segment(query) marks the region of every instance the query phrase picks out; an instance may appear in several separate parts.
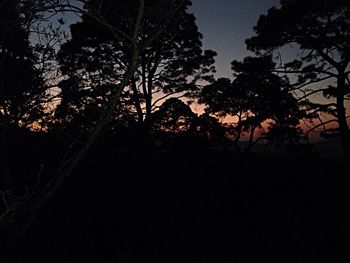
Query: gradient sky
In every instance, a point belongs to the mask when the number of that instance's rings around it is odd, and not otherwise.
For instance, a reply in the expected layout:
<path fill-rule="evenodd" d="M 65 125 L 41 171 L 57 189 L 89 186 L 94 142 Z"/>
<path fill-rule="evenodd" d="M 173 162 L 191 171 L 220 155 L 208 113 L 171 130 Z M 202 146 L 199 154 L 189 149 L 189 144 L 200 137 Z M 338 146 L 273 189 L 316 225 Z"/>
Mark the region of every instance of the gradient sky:
<path fill-rule="evenodd" d="M 246 50 L 245 40 L 254 35 L 253 26 L 255 26 L 261 14 L 266 14 L 268 9 L 274 6 L 279 6 L 279 0 L 192 0 L 193 4 L 190 10 L 196 17 L 199 30 L 203 35 L 203 45 L 205 49 L 211 49 L 219 53 L 216 59 L 217 77 L 231 77 L 232 73 L 230 63 L 234 60 L 242 60 L 245 56 L 253 54 Z"/>

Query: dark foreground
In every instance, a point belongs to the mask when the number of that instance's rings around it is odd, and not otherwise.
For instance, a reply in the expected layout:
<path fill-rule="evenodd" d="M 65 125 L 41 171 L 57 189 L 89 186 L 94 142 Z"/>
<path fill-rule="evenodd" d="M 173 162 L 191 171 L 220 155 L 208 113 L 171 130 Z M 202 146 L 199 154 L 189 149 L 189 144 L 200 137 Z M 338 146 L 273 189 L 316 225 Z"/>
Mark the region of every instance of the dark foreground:
<path fill-rule="evenodd" d="M 229 152 L 219 151 L 177 151 L 170 153 L 151 152 L 123 154 L 100 148 L 88 156 L 74 175 L 64 186 L 60 193 L 41 214 L 35 226 L 18 249 L 14 262 L 103 262 L 264 262 L 317 262 L 322 259 L 331 262 L 348 262 L 348 244 L 347 189 L 341 162 L 304 156 L 285 157 L 256 155 L 240 159 Z"/>

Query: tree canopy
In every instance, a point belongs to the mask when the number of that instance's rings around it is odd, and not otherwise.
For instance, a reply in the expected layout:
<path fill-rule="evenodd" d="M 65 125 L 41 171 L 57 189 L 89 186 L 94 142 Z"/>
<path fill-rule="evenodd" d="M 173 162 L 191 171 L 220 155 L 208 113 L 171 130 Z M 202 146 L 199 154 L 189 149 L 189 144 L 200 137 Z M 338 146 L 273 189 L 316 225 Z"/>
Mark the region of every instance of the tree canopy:
<path fill-rule="evenodd" d="M 191 4 L 189 0 L 179 8 L 175 16 L 171 12 L 180 1 L 147 1 L 143 18 L 137 39 L 140 49 L 138 68 L 122 94 L 122 104 L 131 117 L 142 123 L 151 117 L 151 113 L 170 95 L 190 96 L 198 90 L 198 80 L 210 80 L 214 69 L 213 65 L 215 52 L 207 50 L 203 51 L 201 45 L 202 36 L 198 31 L 194 16 L 188 12 L 187 7 Z M 106 97 L 120 82 L 130 57 L 130 48 L 127 39 L 123 34 L 116 36 L 118 29 L 114 35 L 109 28 L 117 28 L 124 32 L 129 32 L 136 22 L 131 17 L 137 10 L 137 5 L 123 3 L 123 1 L 105 1 L 99 8 L 99 12 L 102 22 L 89 15 L 100 1 L 90 1 L 84 6 L 88 13 L 82 17 L 83 21 L 71 26 L 72 39 L 62 46 L 59 56 L 62 72 L 68 78 L 61 84 L 62 94 L 62 102 L 58 110 L 63 111 L 81 113 L 88 108 L 93 108 L 97 109 L 103 105 Z M 168 24 L 156 38 L 152 35 L 167 22 Z M 108 23 L 109 27 L 104 27 L 102 23 Z"/>
<path fill-rule="evenodd" d="M 23 18 L 26 13 L 21 7 L 21 1 L 16 0 L 14 1 L 5 1 L 1 4 L 0 9 L 1 16 L 0 21 L 1 24 L 0 33 L 0 121 L 2 125 L 29 126 L 36 120 L 43 116 L 44 112 L 44 108 L 41 99 L 45 96 L 43 88 L 43 79 L 39 71 L 36 67 L 37 58 L 33 48 L 30 43 L 29 38 L 29 32 L 26 24 Z"/>
<path fill-rule="evenodd" d="M 282 0 L 279 8 L 271 8 L 266 15 L 261 16 L 255 28 L 256 35 L 246 41 L 248 49 L 260 53 L 265 52 L 269 53 L 285 46 L 294 45 L 302 51 L 293 61 L 281 65 L 278 72 L 298 75 L 297 81 L 294 85 L 295 89 L 303 92 L 301 98 L 307 101 L 313 94 L 323 94 L 327 98 L 334 97 L 336 101 L 322 105 L 316 102 L 314 107 L 318 112 L 325 111 L 334 115 L 339 126 L 339 132 L 343 142 L 343 146 L 346 156 L 350 156 L 350 136 L 345 105 L 345 101 L 349 99 L 350 91 L 349 71 L 350 53 L 350 2 L 345 0 L 312 0 L 308 1 L 296 0 Z M 315 87 L 315 83 L 321 83 Z"/>
<path fill-rule="evenodd" d="M 299 121 L 303 114 L 300 109 L 297 101 L 290 92 L 291 87 L 287 78 L 282 78 L 273 72 L 275 65 L 270 56 L 264 56 L 262 57 L 246 57 L 243 62 L 235 61 L 232 62 L 232 68 L 235 73 L 235 78 L 232 82 L 230 79 L 222 78 L 204 88 L 199 102 L 205 103 L 207 112 L 217 114 L 223 117 L 229 116 L 234 117 L 235 143 L 238 148 L 238 142 L 244 133 L 248 133 L 249 149 L 254 143 L 255 137 L 262 138 L 255 133 L 260 129 L 260 135 L 267 138 L 268 134 L 267 130 L 263 126 L 265 125 L 274 130 L 286 131 L 286 128 L 293 129 L 298 129 Z"/>
<path fill-rule="evenodd" d="M 333 128 L 331 133 L 340 133 L 348 163 L 350 154 L 350 137 L 345 105 L 350 96 L 350 4 L 344 0 L 282 0 L 280 7 L 273 8 L 260 18 L 255 29 L 256 35 L 247 40 L 247 47 L 257 55 L 232 62 L 233 78 L 213 78 L 216 52 L 202 48 L 202 37 L 190 8 L 191 0 L 0 0 L 0 263 L 28 262 L 27 253 L 16 253 L 28 250 L 38 262 L 73 262 L 86 259 L 133 261 L 161 252 L 161 257 L 171 250 L 181 256 L 169 260 L 199 261 L 198 253 L 208 244 L 198 242 L 193 258 L 185 256 L 189 250 L 193 253 L 193 236 L 207 241 L 220 232 L 230 231 L 247 219 L 246 228 L 252 229 L 251 214 L 233 224 L 239 214 L 250 211 L 252 198 L 279 185 L 288 197 L 294 191 L 300 197 L 299 182 L 306 182 L 306 190 L 315 179 L 324 181 L 315 188 L 323 190 L 330 182 L 329 175 L 342 170 L 341 161 L 303 155 L 278 157 L 267 154 L 237 155 L 232 149 L 233 143 L 238 151 L 248 151 L 261 140 L 268 143 L 283 142 L 310 155 L 313 144 L 299 144 L 303 137 L 300 120 L 320 118 L 321 122 L 310 130 L 337 121 L 340 128 Z M 292 62 L 285 63 L 278 51 L 291 45 L 301 51 Z M 174 227 L 173 238 L 164 245 L 164 224 L 169 218 Z M 62 44 L 64 17 L 69 11 L 70 37 Z M 210 221 L 224 223 L 221 231 L 203 231 Z M 314 177 L 298 177 L 300 170 L 299 163 L 306 164 Z M 60 234 L 47 239 L 51 232 L 38 237 L 36 229 L 48 229 Z M 204 104 L 204 114 L 191 108 L 193 102 Z M 268 207 L 260 202 L 253 202 L 259 210 L 267 208 L 275 211 L 275 207 Z M 293 177 L 282 176 L 279 171 L 291 168 Z M 322 93 L 329 103 L 309 98 Z M 238 239 L 252 243 L 244 229 Z M 326 113 L 334 118 L 322 122 L 320 113 Z M 156 234 L 155 243 L 141 244 L 149 241 L 149 233 Z M 109 207 L 120 204 L 117 218 Z M 223 240 L 219 250 L 226 246 L 231 254 L 232 246 Z M 336 187 L 335 199 L 345 200 Z M 116 231 L 119 239 L 126 238 L 120 246 L 115 241 Z M 79 22 L 71 22 L 71 14 L 78 15 Z M 241 256 L 231 255 L 223 260 L 230 261 Z M 274 162 L 273 169 L 265 168 L 269 161 Z M 274 192 L 268 199 L 279 201 Z M 310 194 L 313 203 L 318 190 Z M 334 181 L 337 186 L 345 181 L 339 179 Z M 193 218 L 195 233 L 188 219 Z M 109 245 L 118 247 L 108 253 Z M 50 203 L 54 209 L 42 209 Z M 134 250 L 133 243 L 144 248 Z M 120 229 L 121 224 L 131 228 L 126 230 Z M 44 257 L 35 252 L 45 250 Z M 102 241 L 107 231 L 110 238 Z M 268 172 L 260 176 L 261 168 Z M 141 217 L 147 223 L 138 224 Z M 294 209 L 302 199 L 297 198 Z M 197 225 L 198 218 L 206 220 Z M 208 218 L 208 207 L 213 211 Z M 134 236 L 146 237 L 142 241 Z M 179 249 L 187 252 L 177 253 Z"/>

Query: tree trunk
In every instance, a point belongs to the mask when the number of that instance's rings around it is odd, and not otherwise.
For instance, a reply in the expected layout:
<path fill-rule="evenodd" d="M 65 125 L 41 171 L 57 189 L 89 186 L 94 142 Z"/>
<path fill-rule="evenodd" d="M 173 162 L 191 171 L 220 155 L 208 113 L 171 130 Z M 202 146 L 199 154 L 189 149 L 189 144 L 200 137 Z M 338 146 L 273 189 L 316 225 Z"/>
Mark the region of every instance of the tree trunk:
<path fill-rule="evenodd" d="M 135 108 L 136 108 L 138 118 L 138 122 L 139 124 L 143 123 L 143 112 L 141 107 L 141 103 L 139 97 L 140 96 L 138 91 L 135 78 L 133 77 L 131 86 L 134 94 L 133 99 Z"/>
<path fill-rule="evenodd" d="M 256 126 L 255 126 L 251 128 L 251 130 L 249 138 L 248 145 L 245 149 L 245 154 L 249 154 L 252 147 L 253 147 L 254 143 L 254 136 L 256 128 Z"/>
<path fill-rule="evenodd" d="M 241 111 L 238 117 L 237 130 L 237 136 L 234 141 L 234 146 L 237 151 L 238 154 L 241 154 L 242 150 L 239 145 L 240 137 L 241 139 L 242 127 L 242 113 Z"/>
<path fill-rule="evenodd" d="M 152 104 L 153 96 L 152 92 L 153 82 L 153 78 L 149 76 L 149 78 L 147 82 L 147 89 L 146 106 L 146 118 L 149 122 L 151 118 L 152 108 Z"/>
<path fill-rule="evenodd" d="M 142 70 L 141 75 L 142 73 L 142 86 L 144 95 L 145 103 L 145 113 L 144 115 L 145 117 L 143 125 L 144 130 L 148 132 L 148 131 L 150 127 L 150 122 L 152 107 L 152 91 L 149 86 L 151 84 L 150 83 L 147 79 L 146 74 L 146 70 L 145 59 L 143 55 L 142 57 L 142 61 L 141 66 Z"/>
<path fill-rule="evenodd" d="M 346 110 L 344 104 L 345 85 L 346 77 L 344 73 L 343 74 L 339 74 L 337 82 L 337 116 L 339 127 L 342 144 L 344 154 L 344 158 L 347 164 L 349 165 L 350 161 L 350 134 L 349 127 L 347 121 L 346 114 Z"/>
<path fill-rule="evenodd" d="M 151 121 L 152 105 L 152 94 L 147 94 L 146 99 L 145 97 L 146 105 L 145 122 L 147 127 L 149 126 Z"/>

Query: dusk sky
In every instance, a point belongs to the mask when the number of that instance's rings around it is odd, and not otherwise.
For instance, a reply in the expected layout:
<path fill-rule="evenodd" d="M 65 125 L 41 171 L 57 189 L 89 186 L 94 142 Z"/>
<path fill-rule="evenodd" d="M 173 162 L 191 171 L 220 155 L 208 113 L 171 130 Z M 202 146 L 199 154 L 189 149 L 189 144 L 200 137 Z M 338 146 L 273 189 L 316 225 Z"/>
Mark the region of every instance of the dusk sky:
<path fill-rule="evenodd" d="M 245 40 L 254 35 L 253 27 L 255 26 L 261 14 L 265 14 L 269 8 L 279 5 L 279 0 L 193 0 L 193 5 L 191 9 L 197 19 L 197 24 L 201 33 L 203 34 L 203 42 L 204 48 L 215 50 L 218 54 L 216 59 L 217 77 L 231 77 L 232 73 L 230 64 L 234 59 L 240 60 L 248 55 L 253 55 L 246 50 Z"/>

